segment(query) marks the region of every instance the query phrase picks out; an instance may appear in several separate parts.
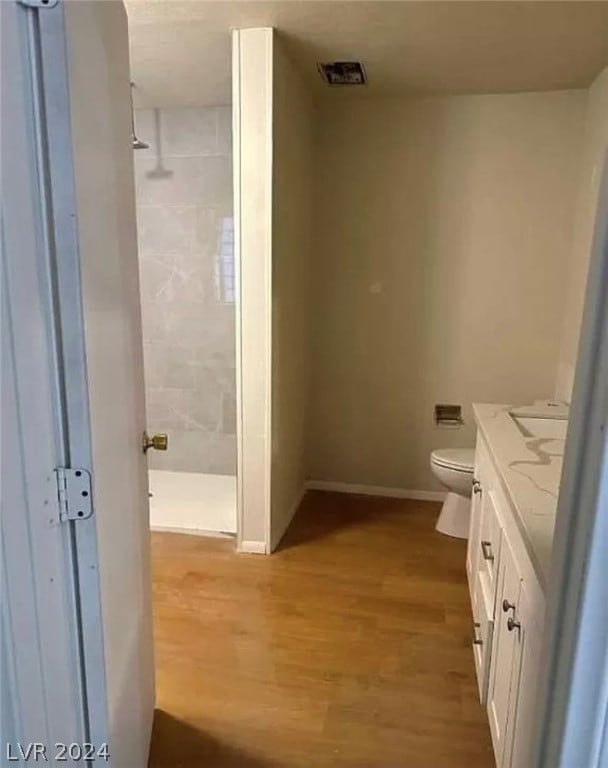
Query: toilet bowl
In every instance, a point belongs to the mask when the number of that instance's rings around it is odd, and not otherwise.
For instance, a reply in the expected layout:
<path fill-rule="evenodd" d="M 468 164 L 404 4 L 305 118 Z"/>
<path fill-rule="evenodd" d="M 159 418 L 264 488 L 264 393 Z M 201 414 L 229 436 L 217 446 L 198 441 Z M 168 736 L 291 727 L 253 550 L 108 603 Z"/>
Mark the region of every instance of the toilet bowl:
<path fill-rule="evenodd" d="M 474 466 L 474 449 L 436 449 L 431 453 L 430 464 L 432 472 L 442 485 L 449 489 L 436 525 L 436 530 L 446 535 L 463 539 L 468 539 L 470 515 L 470 503 Z"/>

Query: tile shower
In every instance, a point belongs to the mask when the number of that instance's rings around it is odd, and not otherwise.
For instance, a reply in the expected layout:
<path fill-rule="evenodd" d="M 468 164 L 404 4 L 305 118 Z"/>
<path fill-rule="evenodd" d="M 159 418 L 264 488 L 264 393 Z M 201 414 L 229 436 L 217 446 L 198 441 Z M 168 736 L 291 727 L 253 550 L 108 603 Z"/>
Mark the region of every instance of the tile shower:
<path fill-rule="evenodd" d="M 235 287 L 234 283 L 231 107 L 137 110 L 135 117 L 138 135 L 151 146 L 135 152 L 135 171 L 148 430 L 169 433 L 169 451 L 150 452 L 151 520 L 153 527 L 234 532 L 236 525 Z"/>

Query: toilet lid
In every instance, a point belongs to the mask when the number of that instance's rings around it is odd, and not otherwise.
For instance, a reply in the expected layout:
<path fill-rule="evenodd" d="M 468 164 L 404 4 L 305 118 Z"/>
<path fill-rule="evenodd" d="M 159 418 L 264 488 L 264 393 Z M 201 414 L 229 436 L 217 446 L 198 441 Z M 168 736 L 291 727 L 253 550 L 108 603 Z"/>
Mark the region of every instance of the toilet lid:
<path fill-rule="evenodd" d="M 474 468 L 474 459 L 475 453 L 474 449 L 435 449 L 431 455 L 431 461 L 438 465 L 453 469 L 472 473 Z"/>

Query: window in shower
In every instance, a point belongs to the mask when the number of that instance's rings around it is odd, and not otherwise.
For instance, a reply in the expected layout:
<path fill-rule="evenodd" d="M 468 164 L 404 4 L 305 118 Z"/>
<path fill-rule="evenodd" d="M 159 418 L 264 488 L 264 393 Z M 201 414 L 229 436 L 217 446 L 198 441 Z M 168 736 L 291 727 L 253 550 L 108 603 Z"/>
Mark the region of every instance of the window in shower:
<path fill-rule="evenodd" d="M 234 219 L 231 217 L 226 217 L 222 219 L 219 247 L 216 265 L 216 283 L 219 302 L 234 304 L 235 298 L 234 248 Z"/>

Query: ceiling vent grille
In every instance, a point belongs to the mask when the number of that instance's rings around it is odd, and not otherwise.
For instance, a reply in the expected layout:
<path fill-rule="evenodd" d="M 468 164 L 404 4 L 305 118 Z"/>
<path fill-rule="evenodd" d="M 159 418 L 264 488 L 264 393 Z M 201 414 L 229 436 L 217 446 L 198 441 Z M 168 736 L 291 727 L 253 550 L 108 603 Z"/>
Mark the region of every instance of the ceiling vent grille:
<path fill-rule="evenodd" d="M 319 63 L 317 66 L 319 72 L 324 81 L 331 86 L 342 86 L 365 85 L 367 82 L 367 77 L 362 63 L 357 61 L 340 61 L 329 63 Z"/>

